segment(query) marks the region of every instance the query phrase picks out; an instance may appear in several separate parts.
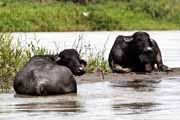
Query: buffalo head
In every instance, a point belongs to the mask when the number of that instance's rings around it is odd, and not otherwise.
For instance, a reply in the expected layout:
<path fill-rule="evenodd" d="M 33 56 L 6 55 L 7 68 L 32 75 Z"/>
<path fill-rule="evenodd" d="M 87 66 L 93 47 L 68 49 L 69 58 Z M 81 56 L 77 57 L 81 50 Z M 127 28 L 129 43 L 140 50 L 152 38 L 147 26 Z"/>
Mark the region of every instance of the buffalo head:
<path fill-rule="evenodd" d="M 154 65 L 156 59 L 155 56 L 156 58 L 155 50 L 153 46 L 152 42 L 148 33 L 144 32 L 137 32 L 132 35 L 133 39 L 129 44 L 130 44 L 131 51 L 130 52 L 136 59 L 137 57 L 137 63 L 143 66 L 144 67 L 143 69 L 148 72 L 152 71 L 153 67 L 152 65 Z"/>
<path fill-rule="evenodd" d="M 66 66 L 66 67 L 70 68 L 70 69 L 74 75 L 81 75 L 85 73 L 85 71 L 86 61 L 81 59 L 80 58 L 79 54 L 78 53 L 75 49 L 66 49 L 61 52 L 60 53 L 58 56 L 59 58 L 56 63 L 60 65 Z"/>

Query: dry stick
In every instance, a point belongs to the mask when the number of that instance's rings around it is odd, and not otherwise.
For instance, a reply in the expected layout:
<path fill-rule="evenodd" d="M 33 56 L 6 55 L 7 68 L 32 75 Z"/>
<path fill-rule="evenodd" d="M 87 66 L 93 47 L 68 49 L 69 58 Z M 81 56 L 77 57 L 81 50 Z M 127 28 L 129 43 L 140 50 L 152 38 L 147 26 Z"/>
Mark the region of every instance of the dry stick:
<path fill-rule="evenodd" d="M 77 50 L 78 48 L 80 43 L 83 39 L 83 35 L 79 35 L 78 43 L 76 47 Z M 78 54 L 81 54 L 82 46 L 78 52 L 80 53 Z"/>
<path fill-rule="evenodd" d="M 79 35 L 78 42 L 76 46 L 76 51 L 79 46 L 81 39 L 82 41 L 83 35 Z"/>
<path fill-rule="evenodd" d="M 109 40 L 110 36 L 110 33 L 107 38 L 103 47 L 102 55 L 103 57 L 102 61 L 104 58 L 104 54 L 106 50 L 106 46 Z M 104 75 L 104 71 L 102 69 L 101 71 L 102 79 L 105 79 Z"/>
<path fill-rule="evenodd" d="M 110 33 L 107 38 L 103 47 L 102 55 L 104 55 L 104 53 L 106 50 L 106 46 L 109 40 L 110 36 Z"/>
<path fill-rule="evenodd" d="M 79 54 L 81 54 L 83 47 L 84 42 L 83 44 L 83 42 L 84 38 L 83 40 L 83 36 L 82 34 L 81 41 L 80 40 L 81 43 L 79 51 Z"/>
<path fill-rule="evenodd" d="M 60 51 L 60 47 L 58 46 L 56 41 L 53 41 L 55 46 L 56 52 L 57 55 Z"/>
<path fill-rule="evenodd" d="M 104 75 L 104 71 L 101 71 L 102 79 L 104 80 L 105 79 Z"/>
<path fill-rule="evenodd" d="M 73 43 L 72 48 L 74 48 L 77 40 L 76 38 Z"/>
<path fill-rule="evenodd" d="M 81 41 L 83 40 L 83 35 L 79 35 L 78 41 L 76 38 L 72 46 L 74 48 L 77 50 Z M 82 50 L 82 46 L 81 49 L 78 51 L 79 55 Z M 77 41 L 77 45 L 76 43 Z"/>

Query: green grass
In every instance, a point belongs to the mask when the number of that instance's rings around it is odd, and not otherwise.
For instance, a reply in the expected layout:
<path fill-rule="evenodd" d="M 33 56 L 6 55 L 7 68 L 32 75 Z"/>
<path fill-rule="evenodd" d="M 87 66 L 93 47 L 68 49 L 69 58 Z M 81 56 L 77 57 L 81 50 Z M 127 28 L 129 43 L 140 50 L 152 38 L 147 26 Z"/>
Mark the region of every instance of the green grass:
<path fill-rule="evenodd" d="M 63 0 L 56 1 L 54 0 L 46 0 L 49 2 L 41 3 L 36 1 L 38 0 L 0 0 L 0 32 L 29 31 L 77 31 L 108 30 L 155 30 L 180 29 L 180 0 L 159 0 L 161 1 L 154 0 L 148 1 L 150 0 L 109 0 L 105 1 L 101 0 L 94 4 L 77 4 L 70 2 L 63 2 Z M 88 16 L 84 16 L 82 12 L 88 12 L 89 14 Z"/>
<path fill-rule="evenodd" d="M 17 43 L 14 43 L 11 34 L 0 34 L 0 71 L 0 91 L 5 92 L 11 89 L 12 87 L 12 82 L 14 78 L 16 73 L 29 59 L 30 58 L 34 55 L 41 54 L 46 54 L 47 52 L 47 50 L 43 48 L 39 47 L 38 46 L 38 41 L 35 42 L 37 43 L 32 43 L 28 44 L 27 48 L 24 48 L 18 40 Z"/>

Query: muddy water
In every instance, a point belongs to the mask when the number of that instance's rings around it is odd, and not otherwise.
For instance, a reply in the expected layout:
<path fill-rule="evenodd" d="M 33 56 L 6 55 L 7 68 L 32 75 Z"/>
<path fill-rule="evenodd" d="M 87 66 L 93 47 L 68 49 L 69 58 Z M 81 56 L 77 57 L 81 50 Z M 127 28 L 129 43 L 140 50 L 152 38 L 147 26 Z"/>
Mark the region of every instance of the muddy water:
<path fill-rule="evenodd" d="M 91 83 L 89 82 L 78 85 L 78 94 L 72 94 L 56 96 L 40 97 L 24 96 L 14 95 L 13 93 L 9 94 L 0 94 L 0 120 L 25 120 L 23 119 L 31 120 L 38 119 L 71 120 L 111 120 L 109 119 L 116 120 L 178 120 L 180 116 L 180 77 L 169 77 L 171 78 L 159 79 L 160 80 L 134 81 L 121 80 L 109 81 L 95 82 Z"/>
<path fill-rule="evenodd" d="M 162 77 L 164 74 L 159 78 L 146 80 L 140 80 L 130 81 L 126 79 L 118 79 L 118 77 L 111 79 L 111 77 L 105 77 L 109 79 L 96 81 L 93 74 L 86 80 L 82 82 L 78 82 L 78 94 L 71 94 L 55 96 L 40 97 L 24 96 L 16 95 L 13 93 L 0 94 L 0 120 L 37 120 L 41 119 L 48 120 L 46 119 L 61 120 L 179 120 L 180 116 L 180 77 L 180 73 L 173 75 L 175 77 L 169 77 L 166 73 L 166 77 Z M 107 46 L 106 45 L 107 50 L 106 57 L 110 49 L 111 48 L 115 38 L 118 34 L 131 35 L 133 31 L 128 32 L 124 32 L 92 32 L 76 33 L 78 32 L 70 33 L 14 33 L 14 37 L 17 38 L 21 35 L 20 39 L 25 42 L 24 44 L 26 45 L 28 41 L 33 40 L 35 35 L 39 41 L 40 39 L 40 44 L 44 46 L 49 49 L 54 48 L 55 49 L 54 45 L 53 40 L 57 42 L 61 49 L 68 48 L 72 47 L 73 41 L 80 35 L 78 34 L 83 34 L 86 41 L 85 45 L 91 43 L 91 44 L 96 43 L 96 48 L 100 49 L 104 47 L 102 45 L 106 41 L 109 35 L 109 40 Z M 164 63 L 171 67 L 180 67 L 180 31 L 147 31 L 158 43 L 162 52 Z"/>

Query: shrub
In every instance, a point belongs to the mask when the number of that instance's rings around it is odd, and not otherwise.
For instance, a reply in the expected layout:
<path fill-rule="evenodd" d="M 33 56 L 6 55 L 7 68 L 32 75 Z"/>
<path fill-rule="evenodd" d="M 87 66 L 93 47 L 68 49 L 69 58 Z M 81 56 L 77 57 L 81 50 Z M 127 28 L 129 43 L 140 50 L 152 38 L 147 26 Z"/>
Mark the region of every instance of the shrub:
<path fill-rule="evenodd" d="M 117 22 L 117 21 L 112 19 L 112 17 L 108 15 L 104 9 L 100 8 L 97 9 L 93 7 L 90 7 L 88 11 L 89 11 L 89 16 L 85 19 L 88 21 L 89 25 L 92 30 L 111 30 L 112 28 L 116 28 Z"/>
<path fill-rule="evenodd" d="M 153 0 L 129 0 L 129 7 L 131 10 L 135 10 L 139 12 L 145 11 L 144 12 L 148 14 L 149 14 L 154 18 L 169 18 L 175 15 L 179 10 L 180 13 L 179 9 L 180 1 L 178 0 L 159 0 L 161 1 Z"/>

